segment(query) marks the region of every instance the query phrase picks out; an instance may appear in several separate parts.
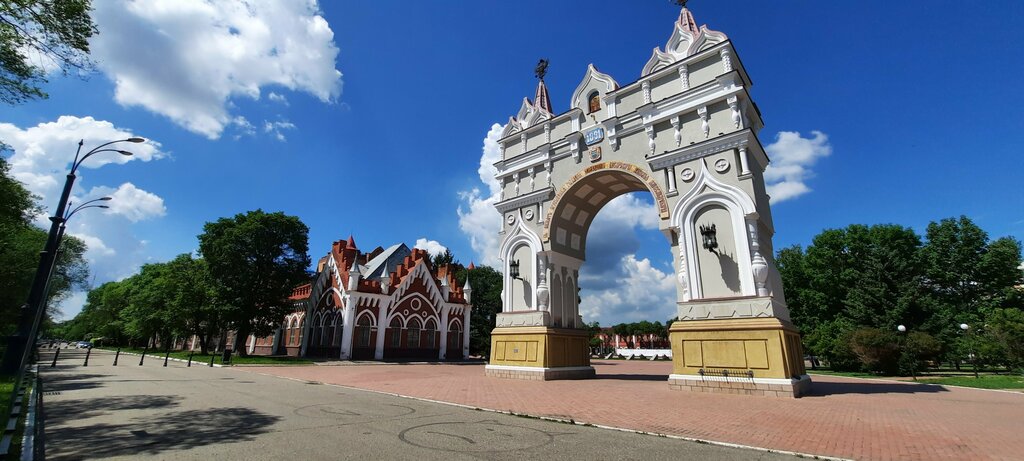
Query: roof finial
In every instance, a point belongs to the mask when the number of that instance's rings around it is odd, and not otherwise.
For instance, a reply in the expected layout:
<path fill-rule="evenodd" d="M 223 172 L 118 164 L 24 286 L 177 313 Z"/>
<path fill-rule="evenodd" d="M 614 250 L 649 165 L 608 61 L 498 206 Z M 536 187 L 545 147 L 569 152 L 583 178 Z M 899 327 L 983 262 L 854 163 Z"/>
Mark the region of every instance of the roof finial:
<path fill-rule="evenodd" d="M 675 3 L 683 8 L 686 8 L 686 5 L 689 0 L 675 0 Z"/>
<path fill-rule="evenodd" d="M 539 61 L 535 69 L 535 73 L 536 77 L 543 81 L 546 74 L 547 68 L 549 63 L 550 62 L 546 59 L 541 58 Z"/>

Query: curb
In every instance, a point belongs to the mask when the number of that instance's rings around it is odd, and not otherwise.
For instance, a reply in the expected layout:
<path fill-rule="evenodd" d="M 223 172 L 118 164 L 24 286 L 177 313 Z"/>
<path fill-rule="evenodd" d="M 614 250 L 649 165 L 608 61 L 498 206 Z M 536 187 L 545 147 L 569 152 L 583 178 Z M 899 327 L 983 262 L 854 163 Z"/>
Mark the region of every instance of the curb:
<path fill-rule="evenodd" d="M 131 352 L 127 352 L 123 351 L 119 354 L 123 355 L 140 356 L 143 354 Z M 185 363 L 189 361 L 186 359 L 181 359 L 170 357 L 167 359 L 170 361 L 175 361 Z M 208 362 L 200 362 L 193 359 L 193 364 L 198 364 L 202 366 L 208 366 Z M 215 363 L 213 367 L 219 368 L 230 367 L 234 365 L 224 365 Z M 148 353 L 145 355 L 148 357 L 154 357 L 159 360 L 163 360 L 163 357 L 159 357 L 158 355 L 152 355 Z M 112 351 L 105 349 L 98 349 L 107 352 L 115 353 L 117 351 Z"/>
<path fill-rule="evenodd" d="M 994 392 L 1005 393 L 1020 395 L 1024 395 L 1024 389 L 1017 391 L 1013 390 L 995 389 L 991 389 L 963 386 L 941 384 L 899 380 L 879 378 L 875 378 L 853 377 L 849 376 L 808 373 L 810 375 L 826 377 L 835 377 L 860 380 L 905 384 L 914 384 L 924 386 L 935 386 L 969 390 Z"/>
<path fill-rule="evenodd" d="M 568 419 L 514 412 L 509 410 L 502 410 L 479 407 L 383 391 L 374 390 L 339 384 L 320 382 L 297 378 L 286 377 L 246 370 L 250 373 L 309 384 L 313 383 L 332 386 L 345 389 L 361 391 L 438 404 L 473 410 L 482 411 L 521 417 L 527 417 L 547 421 L 586 427 L 594 427 L 602 429 L 645 435 L 656 436 L 697 443 L 769 453 L 773 453 L 813 459 L 832 461 L 855 461 L 850 459 L 760 447 L 706 439 L 690 437 L 604 425 Z"/>

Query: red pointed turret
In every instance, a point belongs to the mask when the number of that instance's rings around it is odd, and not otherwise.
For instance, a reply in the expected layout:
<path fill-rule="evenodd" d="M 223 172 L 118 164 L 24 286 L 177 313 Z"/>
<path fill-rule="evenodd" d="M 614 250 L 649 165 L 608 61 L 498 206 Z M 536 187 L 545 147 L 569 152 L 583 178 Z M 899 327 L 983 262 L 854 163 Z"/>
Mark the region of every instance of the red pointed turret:
<path fill-rule="evenodd" d="M 348 248 L 356 248 L 356 246 L 353 235 L 351 233 L 346 243 Z"/>
<path fill-rule="evenodd" d="M 473 263 L 472 260 L 467 269 L 469 270 L 473 270 L 476 269 L 474 262 Z"/>
<path fill-rule="evenodd" d="M 694 36 L 699 35 L 699 28 L 691 11 L 683 5 L 678 22 L 680 27 Z"/>

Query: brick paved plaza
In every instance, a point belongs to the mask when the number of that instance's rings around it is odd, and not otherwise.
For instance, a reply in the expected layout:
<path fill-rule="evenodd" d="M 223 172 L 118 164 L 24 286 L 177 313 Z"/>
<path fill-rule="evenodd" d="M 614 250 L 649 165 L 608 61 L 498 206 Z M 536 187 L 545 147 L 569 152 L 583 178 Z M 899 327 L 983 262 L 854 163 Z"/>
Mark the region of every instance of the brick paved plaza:
<path fill-rule="evenodd" d="M 789 399 L 671 391 L 665 381 L 672 368 L 671 362 L 624 361 L 595 361 L 599 379 L 576 381 L 526 381 L 484 377 L 483 364 L 396 364 L 376 365 L 239 368 L 253 372 L 361 388 L 478 407 L 686 437 L 804 453 L 865 460 L 1022 459 L 1024 444 L 1019 432 L 1024 425 L 1024 394 L 813 375 L 815 385 L 809 397 Z"/>

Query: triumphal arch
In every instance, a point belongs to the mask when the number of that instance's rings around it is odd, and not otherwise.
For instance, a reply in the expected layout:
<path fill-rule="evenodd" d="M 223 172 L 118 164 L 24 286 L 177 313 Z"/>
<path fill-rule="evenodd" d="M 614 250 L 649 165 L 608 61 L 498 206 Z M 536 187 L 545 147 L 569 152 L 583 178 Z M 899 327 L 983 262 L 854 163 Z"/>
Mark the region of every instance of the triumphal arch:
<path fill-rule="evenodd" d="M 674 368 L 668 380 L 673 389 L 798 396 L 809 388 L 798 331 L 790 322 L 781 281 L 773 260 L 773 221 L 762 175 L 769 161 L 757 136 L 764 123 L 750 95 L 751 81 L 727 35 L 698 25 L 685 5 L 663 50 L 656 47 L 637 81 L 624 85 L 590 65 L 569 100 L 569 110 L 556 114 L 543 79 L 548 64 L 542 60 L 537 69 L 540 80 L 533 101 L 525 97 L 517 114 L 509 119 L 500 139 L 501 159 L 496 165 L 503 192 L 496 207 L 503 217 L 500 254 L 504 269 L 503 309 L 492 335 L 492 354 L 486 373 L 493 376 L 532 379 L 565 379 L 593 377 L 586 330 L 579 312 L 578 278 L 586 257 L 588 228 L 599 210 L 612 199 L 628 192 L 647 191 L 653 195 L 662 231 L 669 242 L 676 270 L 678 319 L 670 329 Z"/>

